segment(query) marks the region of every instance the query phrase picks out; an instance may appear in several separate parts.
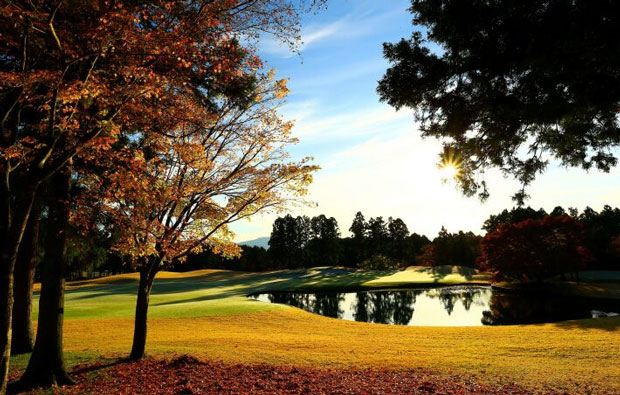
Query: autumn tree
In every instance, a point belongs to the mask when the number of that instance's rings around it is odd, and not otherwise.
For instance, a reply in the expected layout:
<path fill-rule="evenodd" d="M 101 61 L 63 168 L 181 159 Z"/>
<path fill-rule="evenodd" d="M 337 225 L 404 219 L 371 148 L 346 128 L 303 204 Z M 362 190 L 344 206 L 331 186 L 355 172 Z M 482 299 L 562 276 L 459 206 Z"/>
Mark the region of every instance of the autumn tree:
<path fill-rule="evenodd" d="M 488 233 L 484 238 L 481 244 L 482 255 L 478 261 L 481 269 L 492 273 L 495 281 L 541 282 L 552 276 L 582 269 L 592 258 L 589 251 L 583 245 L 583 228 L 581 224 L 569 216 L 546 216 L 541 219 L 528 219 L 515 224 L 502 224 L 493 232 Z"/>
<path fill-rule="evenodd" d="M 2 177 L 0 192 L 0 262 L 0 353 L 0 392 L 5 391 L 10 358 L 13 297 L 13 278 L 19 247 L 23 238 L 37 190 L 59 172 L 72 173 L 68 165 L 79 152 L 95 147 L 104 155 L 121 133 L 137 132 L 145 136 L 153 134 L 158 114 L 172 106 L 185 104 L 178 101 L 178 87 L 186 87 L 184 93 L 191 90 L 194 101 L 208 107 L 219 94 L 234 95 L 245 88 L 239 72 L 240 45 L 233 38 L 240 35 L 249 38 L 261 32 L 271 32 L 294 41 L 298 35 L 296 10 L 290 2 L 277 0 L 238 1 L 234 0 L 188 1 L 171 0 L 110 2 L 106 1 L 38 0 L 29 2 L 5 1 L 0 4 L 0 170 Z M 49 365 L 42 364 L 39 373 L 29 375 L 29 380 L 55 382 L 57 376 Z M 44 293 L 54 299 L 52 305 L 62 306 L 62 292 Z M 60 290 L 57 279 L 50 275 L 51 289 Z M 52 326 L 56 328 L 63 310 L 59 307 Z M 42 360 L 57 360 L 53 356 Z M 48 329 L 40 327 L 39 334 Z"/>
<path fill-rule="evenodd" d="M 620 125 L 618 115 L 620 99 L 620 53 L 616 32 L 620 30 L 620 3 L 613 0 L 508 1 L 412 0 L 411 9 L 415 31 L 410 39 L 384 45 L 384 56 L 391 64 L 378 86 L 380 98 L 396 108 L 407 107 L 414 109 L 424 136 L 442 139 L 446 148 L 459 155 L 460 171 L 457 179 L 466 195 L 478 193 L 483 198 L 489 195 L 482 174 L 486 168 L 497 168 L 515 177 L 526 187 L 553 157 L 565 165 L 608 170 L 618 162 L 615 149 L 620 143 Z M 520 203 L 528 196 L 522 189 L 513 197 Z"/>
<path fill-rule="evenodd" d="M 536 210 L 530 207 L 523 207 L 519 206 L 513 208 L 510 210 L 505 209 L 500 213 L 490 215 L 488 219 L 483 224 L 482 229 L 487 232 L 493 232 L 502 224 L 515 224 L 523 221 L 527 219 L 540 219 L 546 216 L 547 212 L 543 209 Z"/>
<path fill-rule="evenodd" d="M 108 170 L 84 180 L 93 192 L 92 204 L 114 218 L 114 226 L 123 230 L 119 242 L 113 247 L 128 256 L 140 275 L 135 321 L 134 339 L 130 357 L 135 360 L 144 357 L 150 292 L 157 273 L 174 262 L 182 261 L 190 254 L 207 249 L 225 256 L 236 256 L 240 250 L 233 240 L 229 225 L 264 211 L 275 210 L 290 199 L 297 199 L 303 195 L 316 167 L 308 164 L 306 160 L 290 162 L 285 148 L 296 141 L 290 134 L 291 124 L 280 119 L 276 107 L 287 92 L 285 80 L 274 80 L 272 71 L 264 75 L 257 75 L 245 97 L 219 97 L 215 109 L 186 102 L 158 118 L 165 124 L 167 119 L 183 119 L 171 130 L 164 129 L 150 135 L 137 134 L 124 150 L 119 150 L 124 155 L 141 155 L 131 157 L 130 166 L 119 167 L 107 166 Z"/>

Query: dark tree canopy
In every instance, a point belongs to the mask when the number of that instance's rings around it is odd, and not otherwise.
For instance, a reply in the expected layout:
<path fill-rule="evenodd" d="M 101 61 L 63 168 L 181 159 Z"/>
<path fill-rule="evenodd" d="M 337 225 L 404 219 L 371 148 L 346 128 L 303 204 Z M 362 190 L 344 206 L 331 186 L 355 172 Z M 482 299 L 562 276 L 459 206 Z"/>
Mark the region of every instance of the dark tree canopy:
<path fill-rule="evenodd" d="M 529 219 L 513 224 L 503 223 L 494 231 L 487 234 L 481 244 L 482 255 L 479 260 L 480 268 L 491 273 L 495 281 L 535 281 L 540 282 L 555 275 L 580 270 L 586 267 L 593 259 L 588 249 L 583 246 L 583 225 L 570 216 L 546 216 L 540 219 Z"/>
<path fill-rule="evenodd" d="M 488 192 L 483 177 L 484 169 L 493 167 L 517 178 L 526 187 L 554 156 L 567 166 L 596 167 L 606 172 L 617 163 L 615 148 L 620 144 L 620 42 L 617 34 L 620 29 L 620 2 L 613 0 L 538 0 L 526 1 L 504 0 L 443 0 L 433 1 L 413 0 L 411 8 L 416 28 L 410 40 L 384 44 L 384 55 L 392 65 L 379 83 L 378 91 L 382 100 L 397 108 L 409 107 L 415 110 L 423 135 L 443 139 L 445 146 L 459 154 L 462 168 L 457 179 L 465 194 L 487 198 Z M 527 196 L 523 189 L 514 196 L 521 203 Z"/>

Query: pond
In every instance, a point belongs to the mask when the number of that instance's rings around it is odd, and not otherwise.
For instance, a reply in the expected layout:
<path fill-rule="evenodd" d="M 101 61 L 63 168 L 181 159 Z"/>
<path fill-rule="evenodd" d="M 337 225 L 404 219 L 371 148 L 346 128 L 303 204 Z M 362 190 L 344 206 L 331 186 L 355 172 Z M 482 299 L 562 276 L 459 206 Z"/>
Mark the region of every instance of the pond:
<path fill-rule="evenodd" d="M 253 294 L 248 297 L 264 302 L 285 304 L 324 316 L 354 321 L 399 325 L 422 326 L 467 326 L 529 324 L 611 316 L 620 313 L 620 300 L 591 299 L 543 294 L 528 295 L 504 293 L 487 286 L 446 286 L 448 287 L 393 290 L 380 290 L 349 292 L 278 292 Z"/>

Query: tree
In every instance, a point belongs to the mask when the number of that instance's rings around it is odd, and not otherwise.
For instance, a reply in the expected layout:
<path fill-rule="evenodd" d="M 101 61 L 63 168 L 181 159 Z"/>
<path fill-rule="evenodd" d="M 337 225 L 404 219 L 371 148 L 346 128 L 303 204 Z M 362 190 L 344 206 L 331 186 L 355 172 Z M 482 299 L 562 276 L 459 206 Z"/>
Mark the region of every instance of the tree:
<path fill-rule="evenodd" d="M 547 214 L 544 209 L 535 210 L 529 206 L 525 207 L 518 206 L 513 208 L 509 211 L 505 209 L 500 213 L 496 215 L 490 215 L 481 228 L 487 232 L 494 232 L 501 224 L 505 223 L 514 224 L 527 219 L 539 219 L 545 217 Z M 553 210 L 558 215 L 560 211 Z"/>
<path fill-rule="evenodd" d="M 408 107 L 415 109 L 423 135 L 443 139 L 445 147 L 458 155 L 461 166 L 457 179 L 465 194 L 470 195 L 479 192 L 482 199 L 488 196 L 486 183 L 477 177 L 487 168 L 495 167 L 517 178 L 526 187 L 546 166 L 552 156 L 565 165 L 609 171 L 618 161 L 613 149 L 620 143 L 620 124 L 617 116 L 620 99 L 620 52 L 614 32 L 620 30 L 620 3 L 612 0 L 599 1 L 573 0 L 515 2 L 506 0 L 467 2 L 456 0 L 427 1 L 412 0 L 413 23 L 417 28 L 411 39 L 384 45 L 384 56 L 392 64 L 379 83 L 378 91 L 382 100 L 397 108 Z M 520 203 L 528 196 L 523 189 L 513 197 Z"/>
<path fill-rule="evenodd" d="M 312 218 L 310 222 L 311 236 L 307 246 L 310 262 L 310 266 L 338 265 L 341 256 L 340 233 L 336 219 L 332 217 L 328 218 L 324 215 L 320 215 Z"/>
<path fill-rule="evenodd" d="M 569 216 L 546 216 L 541 219 L 528 219 L 515 224 L 501 224 L 496 231 L 488 233 L 484 238 L 481 244 L 482 255 L 479 260 L 480 269 L 492 272 L 494 281 L 513 281 L 528 282 L 532 281 L 541 282 L 552 276 L 578 270 L 586 266 L 592 259 L 590 253 L 583 245 L 583 228 L 581 224 Z"/>
<path fill-rule="evenodd" d="M 424 239 L 420 240 L 421 244 L 416 260 L 422 265 L 429 266 L 456 265 L 459 266 L 476 267 L 476 260 L 480 254 L 480 243 L 481 237 L 469 232 L 449 233 L 443 225 L 440 231 L 435 239 L 433 239 L 432 244 L 424 244 Z"/>
<path fill-rule="evenodd" d="M 289 200 L 301 198 L 312 179 L 311 174 L 318 167 L 307 164 L 307 158 L 297 162 L 288 162 L 287 146 L 297 141 L 290 134 L 292 124 L 281 120 L 276 109 L 288 91 L 284 80 L 274 80 L 273 73 L 258 74 L 248 66 L 239 69 L 254 77 L 251 89 L 243 96 L 219 96 L 215 109 L 194 102 L 191 91 L 184 94 L 179 86 L 178 99 L 183 104 L 175 107 L 159 118 L 160 124 L 175 126 L 152 135 L 136 135 L 135 142 L 128 141 L 128 147 L 118 153 L 131 157 L 130 166 L 115 167 L 110 164 L 104 172 L 83 180 L 84 187 L 93 192 L 92 205 L 112 216 L 115 228 L 123 230 L 115 249 L 128 256 L 140 275 L 131 360 L 144 357 L 147 328 L 147 316 L 150 294 L 155 277 L 162 267 L 184 260 L 189 254 L 208 249 L 224 256 L 238 256 L 239 248 L 232 240 L 233 235 L 229 229 L 230 224 L 262 212 L 277 209 Z M 138 156 L 132 144 L 137 144 L 140 149 Z"/>
<path fill-rule="evenodd" d="M 369 253 L 367 244 L 368 230 L 368 224 L 364 216 L 361 212 L 357 212 L 349 229 L 353 236 L 353 237 L 342 244 L 345 250 L 345 256 L 351 259 L 345 259 L 346 263 L 354 267 L 358 265 L 362 261 L 367 258 Z"/>
<path fill-rule="evenodd" d="M 407 256 L 407 239 L 409 235 L 409 231 L 406 224 L 399 218 L 394 219 L 389 217 L 387 226 L 388 232 L 389 244 L 388 251 L 386 251 L 391 258 L 403 264 Z"/>
<path fill-rule="evenodd" d="M 303 266 L 305 259 L 305 249 L 310 238 L 310 219 L 304 216 L 292 217 L 289 213 L 286 216 L 277 218 L 274 222 L 269 242 L 269 254 L 278 263 L 280 268 L 287 268 L 291 269 Z"/>
<path fill-rule="evenodd" d="M 21 379 L 22 383 L 30 385 L 64 385 L 73 383 L 66 370 L 63 351 L 64 286 L 67 267 L 67 234 L 70 212 L 71 168 L 65 168 L 52 176 L 48 191 L 50 195 L 48 205 L 49 212 L 48 229 L 45 245 L 45 258 L 41 263 L 41 289 L 39 301 L 39 313 L 35 343 L 28 365 Z"/>
<path fill-rule="evenodd" d="M 219 0 L 210 2 L 173 0 L 110 2 L 99 1 L 83 2 L 68 0 L 40 0 L 28 2 L 7 1 L 0 4 L 0 121 L 0 170 L 3 179 L 0 191 L 0 263 L 2 282 L 0 286 L 0 347 L 2 355 L 0 393 L 6 389 L 11 344 L 10 331 L 13 302 L 13 277 L 18 251 L 36 193 L 42 183 L 64 168 L 81 151 L 95 147 L 110 148 L 121 132 L 155 133 L 160 116 L 171 107 L 185 104 L 177 101 L 180 86 L 185 94 L 191 90 L 196 100 L 208 108 L 221 94 L 232 95 L 245 88 L 243 75 L 238 79 L 239 44 L 231 37 L 240 35 L 251 37 L 257 32 L 271 32 L 294 41 L 298 34 L 296 8 L 288 2 L 276 0 L 231 1 Z"/>
<path fill-rule="evenodd" d="M 355 216 L 351 226 L 349 230 L 353 235 L 354 238 L 360 240 L 367 236 L 368 226 L 362 213 L 358 211 Z"/>
<path fill-rule="evenodd" d="M 423 255 L 423 251 L 427 246 L 431 246 L 431 242 L 426 236 L 417 234 L 418 233 L 412 233 L 409 237 L 407 243 L 407 253 L 406 258 L 408 262 L 414 263 L 418 265 L 423 262 L 418 261 L 417 257 Z"/>
<path fill-rule="evenodd" d="M 32 300 L 35 269 L 39 256 L 40 203 L 36 203 L 33 208 L 19 250 L 15 268 L 14 279 L 15 288 L 14 301 L 14 307 L 12 315 L 12 330 L 11 353 L 13 355 L 24 354 L 32 351 L 34 346 L 34 334 L 31 317 L 32 311 Z"/>
<path fill-rule="evenodd" d="M 620 209 L 605 205 L 602 211 L 597 212 L 588 206 L 577 218 L 579 222 L 583 225 L 584 239 L 584 244 L 595 258 L 595 264 L 597 268 L 616 270 L 620 267 L 620 258 L 614 253 L 614 249 L 612 244 L 615 237 L 620 234 Z"/>
<path fill-rule="evenodd" d="M 368 222 L 368 235 L 366 240 L 367 242 L 367 250 L 371 255 L 378 254 L 383 254 L 386 249 L 388 242 L 389 235 L 386 222 L 382 219 L 384 218 L 380 216 L 375 218 L 370 218 Z"/>

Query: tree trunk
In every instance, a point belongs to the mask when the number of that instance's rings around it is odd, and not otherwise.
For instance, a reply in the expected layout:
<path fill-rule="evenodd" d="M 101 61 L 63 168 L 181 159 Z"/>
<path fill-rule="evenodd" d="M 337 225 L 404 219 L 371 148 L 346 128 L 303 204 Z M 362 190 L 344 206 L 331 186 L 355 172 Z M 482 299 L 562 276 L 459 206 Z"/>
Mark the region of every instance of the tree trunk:
<path fill-rule="evenodd" d="M 71 169 L 68 167 L 52 176 L 49 186 L 50 197 L 49 208 L 49 229 L 45 246 L 45 257 L 41 264 L 41 287 L 37 333 L 33 352 L 25 372 L 20 380 L 20 386 L 30 387 L 35 386 L 47 386 L 69 384 L 73 383 L 65 369 L 63 348 L 64 289 L 65 285 L 67 239 L 66 234 L 70 212 L 69 201 L 70 197 Z"/>
<path fill-rule="evenodd" d="M 12 331 L 12 315 L 14 299 L 13 289 L 14 281 L 14 272 L 19 248 L 27 223 L 37 185 L 32 185 L 32 188 L 26 188 L 20 196 L 15 196 L 8 187 L 8 178 L 4 180 L 0 194 L 0 239 L 3 243 L 0 243 L 0 352 L 2 356 L 0 362 L 0 394 L 6 393 L 10 362 Z"/>
<path fill-rule="evenodd" d="M 18 252 L 17 260 L 14 272 L 14 303 L 12 317 L 12 333 L 11 354 L 15 355 L 27 353 L 33 351 L 34 341 L 34 336 L 31 317 L 33 289 L 36 262 L 38 257 L 38 246 L 40 215 L 39 203 L 34 203 L 25 232 L 21 243 Z"/>
<path fill-rule="evenodd" d="M 140 270 L 140 278 L 137 298 L 135 318 L 134 333 L 132 348 L 129 359 L 132 360 L 139 360 L 144 358 L 147 333 L 147 323 L 150 294 L 155 276 L 161 263 L 159 258 L 149 262 L 145 267 Z"/>

